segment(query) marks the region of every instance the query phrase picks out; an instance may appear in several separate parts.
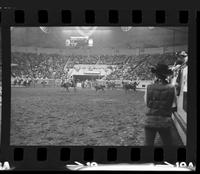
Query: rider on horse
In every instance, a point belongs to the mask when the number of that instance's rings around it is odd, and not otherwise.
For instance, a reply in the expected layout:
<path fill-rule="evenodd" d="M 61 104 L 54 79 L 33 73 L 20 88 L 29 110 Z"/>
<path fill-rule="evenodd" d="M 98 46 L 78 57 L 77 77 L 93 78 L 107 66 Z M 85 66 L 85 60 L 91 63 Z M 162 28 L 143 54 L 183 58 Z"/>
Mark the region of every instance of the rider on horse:
<path fill-rule="evenodd" d="M 68 91 L 69 91 L 69 87 L 73 87 L 75 92 L 76 90 L 76 80 L 75 80 L 71 77 L 69 78 L 63 78 L 61 82 L 61 87 L 67 88 L 65 89 Z"/>

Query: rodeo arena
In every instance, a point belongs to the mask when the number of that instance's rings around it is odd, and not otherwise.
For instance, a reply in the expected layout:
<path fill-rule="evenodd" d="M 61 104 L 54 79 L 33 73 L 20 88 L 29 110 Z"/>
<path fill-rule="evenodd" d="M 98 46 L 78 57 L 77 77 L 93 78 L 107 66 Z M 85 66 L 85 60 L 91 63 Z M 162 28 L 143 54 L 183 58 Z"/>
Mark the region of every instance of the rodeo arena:
<path fill-rule="evenodd" d="M 145 145 L 145 136 L 144 125 L 147 107 L 145 103 L 144 95 L 148 85 L 154 83 L 155 77 L 150 69 L 159 63 L 166 64 L 173 73 L 166 79 L 169 84 L 175 87 L 176 91 L 177 106 L 177 110 L 171 114 L 172 124 L 170 128 L 174 145 L 186 145 L 187 121 L 187 73 L 188 47 L 187 42 L 188 32 L 187 27 L 11 27 L 11 141 L 11 145 L 63 145 L 74 146 L 78 145 L 103 146 L 140 146 Z M 156 132 L 154 145 L 163 145 L 163 138 Z"/>

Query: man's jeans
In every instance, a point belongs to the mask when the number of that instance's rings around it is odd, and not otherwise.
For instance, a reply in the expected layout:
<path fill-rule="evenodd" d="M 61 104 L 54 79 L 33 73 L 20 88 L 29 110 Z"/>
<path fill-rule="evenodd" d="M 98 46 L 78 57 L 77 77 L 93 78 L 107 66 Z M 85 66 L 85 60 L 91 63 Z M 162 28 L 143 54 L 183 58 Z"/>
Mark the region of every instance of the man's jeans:
<path fill-rule="evenodd" d="M 159 133 L 161 138 L 164 145 L 173 145 L 173 142 L 171 129 L 170 127 L 164 128 L 159 128 L 145 127 L 145 145 L 149 146 L 154 145 L 154 142 L 157 131 Z"/>

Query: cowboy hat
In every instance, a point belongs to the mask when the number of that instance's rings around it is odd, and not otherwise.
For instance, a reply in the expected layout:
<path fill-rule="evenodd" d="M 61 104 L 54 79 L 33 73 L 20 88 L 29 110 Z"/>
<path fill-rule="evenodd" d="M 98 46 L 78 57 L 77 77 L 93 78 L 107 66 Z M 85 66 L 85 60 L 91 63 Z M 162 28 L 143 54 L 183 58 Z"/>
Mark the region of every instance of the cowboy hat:
<path fill-rule="evenodd" d="M 169 68 L 166 64 L 158 63 L 156 66 L 151 68 L 151 72 L 161 76 L 167 76 L 172 74 L 173 72 L 173 71 L 169 69 Z"/>
<path fill-rule="evenodd" d="M 184 57 L 188 56 L 187 55 L 186 51 L 181 51 L 179 55 Z"/>
<path fill-rule="evenodd" d="M 176 53 L 177 59 L 175 63 L 175 65 L 182 65 L 182 64 L 187 62 L 188 60 L 188 56 L 187 52 L 183 51 L 179 52 Z"/>

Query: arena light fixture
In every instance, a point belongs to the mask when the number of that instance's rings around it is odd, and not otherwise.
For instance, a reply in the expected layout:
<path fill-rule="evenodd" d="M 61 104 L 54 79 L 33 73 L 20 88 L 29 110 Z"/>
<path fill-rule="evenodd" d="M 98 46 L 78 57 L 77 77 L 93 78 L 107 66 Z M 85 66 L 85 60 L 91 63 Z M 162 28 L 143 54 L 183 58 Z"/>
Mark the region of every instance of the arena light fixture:
<path fill-rule="evenodd" d="M 81 27 L 83 29 L 88 30 L 92 27 Z"/>
<path fill-rule="evenodd" d="M 47 27 L 40 27 L 40 28 L 44 33 L 48 33 L 49 31 Z"/>
<path fill-rule="evenodd" d="M 131 30 L 133 28 L 130 26 L 123 26 L 125 27 L 121 27 L 121 29 L 123 32 L 127 32 Z"/>
<path fill-rule="evenodd" d="M 97 28 L 98 27 L 76 27 L 76 29 L 80 35 L 84 36 L 88 36 L 88 37 L 92 35 L 95 31 Z"/>
<path fill-rule="evenodd" d="M 156 27 L 148 27 L 148 29 L 152 30 L 153 29 Z"/>

